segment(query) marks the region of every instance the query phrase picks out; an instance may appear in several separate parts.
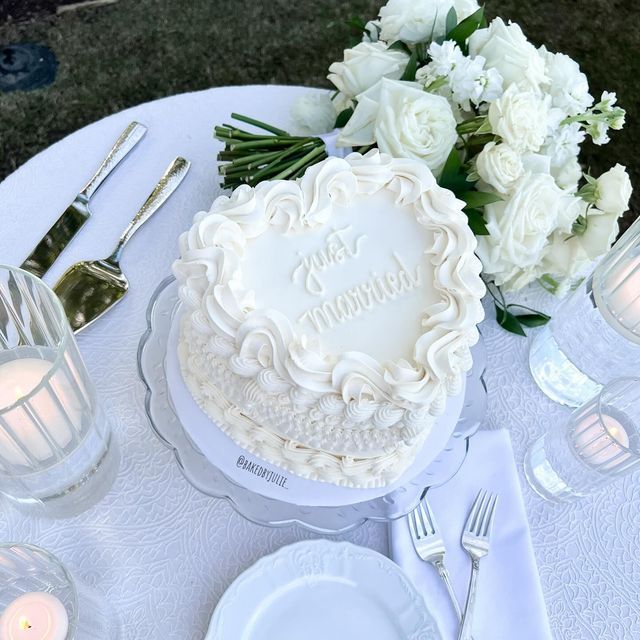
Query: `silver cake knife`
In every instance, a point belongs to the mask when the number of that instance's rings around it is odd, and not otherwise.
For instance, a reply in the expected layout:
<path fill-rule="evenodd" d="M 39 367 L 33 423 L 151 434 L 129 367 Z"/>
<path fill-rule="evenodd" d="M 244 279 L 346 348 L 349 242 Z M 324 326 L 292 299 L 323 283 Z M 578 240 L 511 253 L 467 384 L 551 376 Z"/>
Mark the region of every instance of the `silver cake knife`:
<path fill-rule="evenodd" d="M 92 178 L 47 232 L 23 263 L 21 267 L 37 276 L 42 277 L 89 218 L 91 214 L 88 202 L 116 166 L 123 160 L 142 138 L 148 129 L 138 122 L 131 122 L 120 136 Z"/>

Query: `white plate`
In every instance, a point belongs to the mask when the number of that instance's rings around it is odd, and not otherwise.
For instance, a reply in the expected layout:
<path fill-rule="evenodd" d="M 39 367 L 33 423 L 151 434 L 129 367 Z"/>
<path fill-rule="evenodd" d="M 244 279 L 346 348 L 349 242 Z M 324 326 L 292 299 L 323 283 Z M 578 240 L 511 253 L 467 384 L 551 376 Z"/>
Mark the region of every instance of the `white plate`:
<path fill-rule="evenodd" d="M 222 597 L 215 611 L 205 640 L 443 640 L 438 627 L 424 600 L 398 566 L 378 552 L 344 542 L 313 540 L 290 545 L 260 560 L 236 579 Z"/>
<path fill-rule="evenodd" d="M 178 346 L 181 312 L 179 307 L 175 313 L 168 338 L 165 368 L 168 389 L 173 409 L 190 438 L 206 457 L 213 464 L 235 483 L 263 496 L 297 505 L 312 506 L 341 506 L 360 503 L 379 498 L 410 484 L 430 465 L 446 446 L 460 417 L 465 399 L 466 378 L 464 378 L 461 393 L 448 399 L 444 414 L 439 416 L 424 446 L 408 469 L 396 480 L 387 486 L 368 488 L 357 488 L 345 487 L 303 478 L 280 468 L 248 452 L 233 441 L 198 405 L 187 388 L 182 376 L 178 355 Z M 246 471 L 245 461 L 265 470 L 273 480 L 268 483 L 262 474 L 255 475 Z M 421 481 L 420 492 L 426 483 Z"/>

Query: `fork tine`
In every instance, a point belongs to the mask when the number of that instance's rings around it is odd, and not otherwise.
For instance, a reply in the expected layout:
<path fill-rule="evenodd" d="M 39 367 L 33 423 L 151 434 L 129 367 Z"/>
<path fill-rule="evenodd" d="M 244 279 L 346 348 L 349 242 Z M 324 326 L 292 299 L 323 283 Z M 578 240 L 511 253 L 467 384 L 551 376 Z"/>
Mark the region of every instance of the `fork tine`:
<path fill-rule="evenodd" d="M 484 494 L 474 527 L 474 532 L 476 536 L 480 536 L 482 531 L 483 525 L 484 520 L 486 517 L 491 499 L 492 494 L 485 490 Z"/>
<path fill-rule="evenodd" d="M 472 532 L 474 529 L 474 523 L 483 497 L 485 492 L 482 489 L 478 494 L 473 504 L 468 516 L 467 521 L 465 525 L 465 531 Z"/>
<path fill-rule="evenodd" d="M 476 532 L 478 536 L 482 536 L 488 522 L 488 519 L 490 512 L 491 505 L 494 498 L 494 493 L 488 493 L 488 494 L 485 506 L 478 520 L 478 524 Z"/>
<path fill-rule="evenodd" d="M 435 533 L 437 529 L 437 526 L 434 514 L 426 497 L 423 500 L 425 506 L 434 532 Z"/>
<path fill-rule="evenodd" d="M 431 535 L 435 534 L 436 529 L 435 525 L 435 521 L 433 515 L 426 499 L 422 499 L 419 506 L 422 518 L 428 528 L 428 534 Z"/>
<path fill-rule="evenodd" d="M 486 527 L 483 521 L 483 527 L 482 534 L 486 537 L 490 536 L 495 515 L 498 498 L 498 494 L 493 494 L 487 518 Z"/>
<path fill-rule="evenodd" d="M 424 515 L 425 517 L 424 511 L 422 508 L 422 504 L 420 503 L 413 512 L 417 514 L 417 519 L 420 523 L 424 537 L 430 535 L 430 531 L 425 520 Z"/>
<path fill-rule="evenodd" d="M 417 521 L 415 510 L 412 510 L 409 515 L 409 520 L 411 533 L 414 540 L 420 540 L 422 536 L 420 534 Z"/>

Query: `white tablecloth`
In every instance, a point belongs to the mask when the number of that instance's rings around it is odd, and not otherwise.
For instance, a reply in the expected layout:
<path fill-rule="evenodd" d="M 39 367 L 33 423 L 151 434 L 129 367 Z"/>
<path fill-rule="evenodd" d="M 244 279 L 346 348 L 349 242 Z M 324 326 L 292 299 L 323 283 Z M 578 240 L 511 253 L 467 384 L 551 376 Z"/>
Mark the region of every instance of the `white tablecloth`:
<path fill-rule="evenodd" d="M 126 124 L 135 118 L 150 127 L 146 138 L 102 188 L 92 204 L 94 216 L 49 274 L 50 283 L 76 259 L 107 256 L 119 235 L 173 157 L 179 154 L 193 161 L 191 173 L 167 206 L 131 241 L 124 253 L 123 266 L 132 284 L 130 294 L 115 310 L 80 336 L 78 341 L 123 449 L 123 464 L 114 489 L 100 505 L 71 521 L 30 520 L 0 501 L 0 541 L 30 541 L 52 550 L 76 574 L 105 593 L 121 614 L 128 640 L 201 640 L 216 602 L 233 579 L 258 558 L 290 542 L 313 536 L 297 528 L 269 529 L 253 525 L 237 515 L 227 503 L 202 496 L 184 480 L 170 452 L 152 435 L 143 410 L 143 389 L 136 372 L 136 347 L 144 329 L 147 300 L 159 281 L 168 273 L 176 252 L 176 239 L 198 209 L 207 208 L 218 191 L 215 158 L 218 146 L 212 135 L 213 125 L 228 120 L 232 110 L 288 127 L 290 102 L 307 89 L 288 87 L 233 87 L 176 96 L 136 107 L 86 127 L 41 153 L 0 184 L 0 262 L 18 265 L 83 185 Z M 552 628 L 558 640 L 627 640 L 640 637 L 640 486 L 630 478 L 595 497 L 562 507 L 543 502 L 522 482 L 531 530 Z M 489 406 L 486 428 L 509 427 L 519 468 L 527 442 L 567 418 L 567 410 L 550 402 L 536 388 L 527 369 L 527 340 L 504 333 L 489 319 L 483 327 L 489 354 L 488 374 Z M 387 553 L 386 527 L 369 523 L 343 538 Z M 542 294 L 531 293 L 532 302 L 551 304 Z"/>

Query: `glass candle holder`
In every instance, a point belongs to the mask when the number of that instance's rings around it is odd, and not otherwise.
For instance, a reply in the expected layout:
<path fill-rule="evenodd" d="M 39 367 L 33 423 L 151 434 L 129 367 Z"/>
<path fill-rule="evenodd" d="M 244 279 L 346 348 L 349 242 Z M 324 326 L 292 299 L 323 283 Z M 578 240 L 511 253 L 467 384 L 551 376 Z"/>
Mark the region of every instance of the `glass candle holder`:
<path fill-rule="evenodd" d="M 554 401 L 573 407 L 579 406 L 599 392 L 604 384 L 617 377 L 640 375 L 640 218 L 626 232 L 595 269 L 558 308 L 550 323 L 540 331 L 531 344 L 529 362 L 532 375 L 541 390 Z"/>
<path fill-rule="evenodd" d="M 107 600 L 92 589 L 71 576 L 67 569 L 52 555 L 43 549 L 31 545 L 1 544 L 0 549 L 0 639 L 5 640 L 117 640 L 120 636 L 120 626 L 116 615 Z"/>
<path fill-rule="evenodd" d="M 532 488 L 546 499 L 561 501 L 590 494 L 616 479 L 640 467 L 640 378 L 619 378 L 606 385 L 600 393 L 582 407 L 575 410 L 564 427 L 550 429 L 547 433 L 532 444 L 525 456 L 525 474 Z"/>
<path fill-rule="evenodd" d="M 0 266 L 0 491 L 18 507 L 37 510 L 52 517 L 68 517 L 84 511 L 105 496 L 116 477 L 119 464 L 119 451 L 98 402 L 95 390 L 82 359 L 60 302 L 55 294 L 38 278 L 20 269 Z"/>

